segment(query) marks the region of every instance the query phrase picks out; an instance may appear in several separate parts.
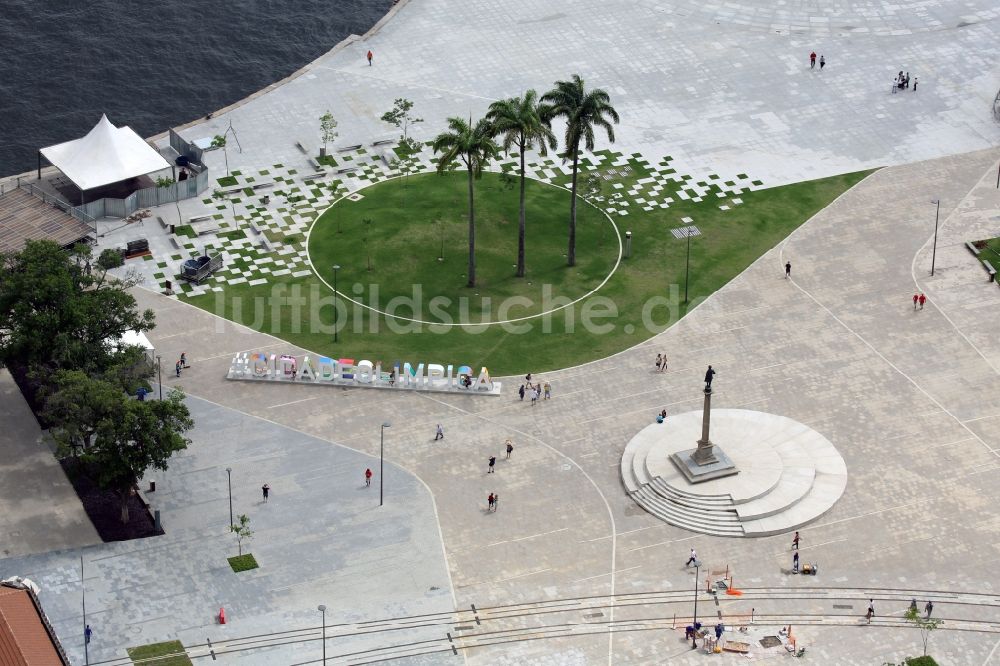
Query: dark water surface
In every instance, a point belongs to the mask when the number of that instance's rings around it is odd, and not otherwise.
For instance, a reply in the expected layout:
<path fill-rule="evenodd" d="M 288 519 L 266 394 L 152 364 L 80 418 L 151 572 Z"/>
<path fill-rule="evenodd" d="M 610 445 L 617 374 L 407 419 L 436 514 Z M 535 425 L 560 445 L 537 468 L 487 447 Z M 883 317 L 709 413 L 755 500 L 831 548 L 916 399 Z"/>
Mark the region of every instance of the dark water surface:
<path fill-rule="evenodd" d="M 144 137 L 187 122 L 236 101 L 284 77 L 324 53 L 352 33 L 363 34 L 389 10 L 392 0 L 59 0 L 0 0 L 0 176 L 35 168 L 37 148 L 84 136 L 105 112 L 115 125 L 129 125 Z"/>

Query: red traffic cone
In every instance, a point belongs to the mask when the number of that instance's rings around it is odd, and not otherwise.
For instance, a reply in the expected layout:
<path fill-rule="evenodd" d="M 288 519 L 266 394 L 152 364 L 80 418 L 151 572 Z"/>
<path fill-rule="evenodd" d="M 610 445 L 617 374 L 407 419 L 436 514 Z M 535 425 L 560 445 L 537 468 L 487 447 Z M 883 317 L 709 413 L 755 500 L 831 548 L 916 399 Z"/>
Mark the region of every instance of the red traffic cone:
<path fill-rule="evenodd" d="M 226 617 L 224 607 L 220 607 L 220 609 L 218 617 L 219 622 L 222 626 L 226 624 Z"/>

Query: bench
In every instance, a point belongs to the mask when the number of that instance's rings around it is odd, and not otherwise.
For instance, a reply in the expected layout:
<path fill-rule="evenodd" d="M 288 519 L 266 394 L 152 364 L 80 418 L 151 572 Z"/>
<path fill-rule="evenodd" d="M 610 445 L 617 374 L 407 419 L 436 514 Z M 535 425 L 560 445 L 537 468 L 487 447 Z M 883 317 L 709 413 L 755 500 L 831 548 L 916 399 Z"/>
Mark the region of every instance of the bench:
<path fill-rule="evenodd" d="M 244 186 L 233 186 L 218 190 L 220 194 L 228 196 L 228 195 L 235 194 L 241 192 L 244 188 Z"/>
<path fill-rule="evenodd" d="M 202 221 L 213 219 L 213 214 L 206 214 L 204 215 L 196 216 L 188 218 L 188 224 L 192 225 L 199 222 L 204 222 Z"/>
<path fill-rule="evenodd" d="M 259 243 L 262 248 L 269 252 L 273 252 L 273 247 L 265 234 L 261 234 L 259 239 Z"/>
<path fill-rule="evenodd" d="M 170 236 L 170 241 L 173 247 L 178 250 L 182 250 L 184 249 L 177 240 L 175 236 Z"/>
<path fill-rule="evenodd" d="M 190 225 L 198 236 L 219 231 L 221 227 L 220 223 L 215 219 L 210 217 L 209 219 L 198 221 L 200 222 L 195 222 Z"/>
<path fill-rule="evenodd" d="M 265 182 L 263 183 L 257 183 L 252 185 L 252 188 L 254 191 L 271 187 L 275 184 L 272 182 Z"/>
<path fill-rule="evenodd" d="M 971 241 L 965 243 L 967 248 L 974 256 L 979 257 L 980 252 L 974 245 Z"/>
<path fill-rule="evenodd" d="M 362 148 L 362 144 L 355 144 L 357 145 L 344 146 L 336 148 L 335 150 L 340 153 L 358 150 Z"/>
<path fill-rule="evenodd" d="M 297 141 L 295 145 L 300 150 L 306 155 L 310 155 L 311 153 L 310 149 L 305 146 L 301 141 Z"/>
<path fill-rule="evenodd" d="M 163 218 L 158 216 L 157 221 L 161 227 L 162 228 L 166 230 L 169 226 L 165 221 Z"/>
<path fill-rule="evenodd" d="M 301 178 L 302 182 L 307 183 L 311 183 L 315 181 L 326 177 L 328 174 L 325 170 L 320 172 L 309 174 L 307 174 Z"/>
<path fill-rule="evenodd" d="M 308 163 L 317 171 L 323 171 L 324 169 L 323 164 L 319 163 L 317 159 L 313 157 L 308 157 Z"/>
<path fill-rule="evenodd" d="M 352 173 L 359 170 L 359 167 L 355 166 L 345 166 L 337 170 L 337 174 Z"/>
<path fill-rule="evenodd" d="M 981 260 L 984 267 L 987 271 L 989 276 L 989 282 L 996 282 L 996 270 L 986 259 Z"/>
<path fill-rule="evenodd" d="M 387 149 L 382 151 L 380 155 L 381 159 L 385 164 L 387 166 L 392 167 L 394 162 L 401 162 L 399 156 L 391 149 Z"/>
<path fill-rule="evenodd" d="M 391 137 L 385 138 L 378 139 L 372 142 L 371 146 L 376 147 L 393 143 L 395 143 L 396 139 L 395 137 Z"/>

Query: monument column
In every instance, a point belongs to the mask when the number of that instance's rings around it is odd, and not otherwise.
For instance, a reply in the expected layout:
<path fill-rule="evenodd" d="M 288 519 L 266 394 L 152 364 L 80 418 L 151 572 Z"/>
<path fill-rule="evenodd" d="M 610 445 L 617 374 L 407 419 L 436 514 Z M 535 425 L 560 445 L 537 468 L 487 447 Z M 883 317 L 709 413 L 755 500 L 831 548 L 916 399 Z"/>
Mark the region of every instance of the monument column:
<path fill-rule="evenodd" d="M 704 401 L 702 431 L 701 439 L 697 441 L 697 449 L 692 453 L 691 457 L 694 462 L 699 465 L 713 464 L 719 462 L 714 453 L 714 446 L 710 439 L 710 423 L 712 390 L 710 386 L 706 386 L 704 390 Z"/>

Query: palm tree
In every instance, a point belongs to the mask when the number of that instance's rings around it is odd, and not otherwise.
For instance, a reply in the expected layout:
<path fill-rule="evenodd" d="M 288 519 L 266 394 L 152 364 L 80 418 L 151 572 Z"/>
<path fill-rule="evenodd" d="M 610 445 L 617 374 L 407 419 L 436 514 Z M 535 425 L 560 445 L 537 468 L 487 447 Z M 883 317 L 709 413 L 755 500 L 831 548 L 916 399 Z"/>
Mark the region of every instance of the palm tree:
<path fill-rule="evenodd" d="M 512 146 L 516 146 L 520 155 L 519 236 L 518 241 L 517 277 L 525 277 L 525 222 L 526 218 L 525 195 L 525 151 L 537 148 L 542 156 L 546 155 L 548 148 L 556 149 L 556 138 L 541 116 L 536 90 L 529 90 L 521 97 L 515 97 L 494 102 L 490 107 L 486 117 L 492 124 L 496 136 L 503 135 L 503 150 L 509 153 Z"/>
<path fill-rule="evenodd" d="M 437 169 L 439 173 L 443 173 L 460 160 L 468 170 L 469 238 L 468 287 L 475 287 L 475 235 L 474 212 L 474 179 L 479 178 L 491 159 L 497 156 L 499 148 L 492 139 L 492 126 L 486 118 L 478 120 L 473 126 L 471 118 L 468 122 L 461 118 L 453 117 L 447 120 L 449 130 L 438 135 L 432 143 L 433 152 L 441 154 Z"/>
<path fill-rule="evenodd" d="M 612 123 L 619 123 L 619 115 L 611 105 L 608 93 L 602 89 L 585 90 L 583 80 L 575 73 L 571 81 L 557 81 L 554 88 L 542 97 L 542 102 L 547 105 L 542 111 L 543 117 L 549 122 L 555 118 L 562 118 L 566 121 L 564 159 L 572 158 L 572 175 L 568 262 L 569 267 L 575 265 L 576 218 L 577 193 L 577 175 L 581 141 L 587 151 L 594 151 L 594 127 L 605 129 L 609 142 L 614 143 L 614 132 Z"/>

